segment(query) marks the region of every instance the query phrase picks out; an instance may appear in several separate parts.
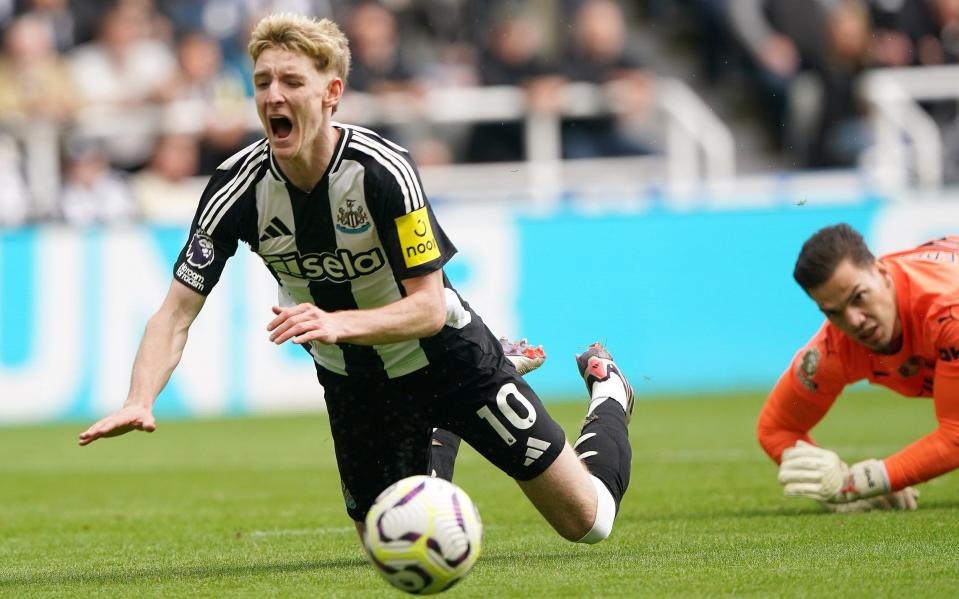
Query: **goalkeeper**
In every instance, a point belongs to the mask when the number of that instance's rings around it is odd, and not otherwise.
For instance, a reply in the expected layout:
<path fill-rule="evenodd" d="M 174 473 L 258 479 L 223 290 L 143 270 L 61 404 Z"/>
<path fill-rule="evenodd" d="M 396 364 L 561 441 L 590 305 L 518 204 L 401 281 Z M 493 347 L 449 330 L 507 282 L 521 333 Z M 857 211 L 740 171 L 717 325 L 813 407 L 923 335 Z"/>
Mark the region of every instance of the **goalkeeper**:
<path fill-rule="evenodd" d="M 916 248 L 875 259 L 860 234 L 844 223 L 822 229 L 805 242 L 796 263 L 793 277 L 828 319 L 799 353 L 779 380 L 760 413 L 757 430 L 760 444 L 769 456 L 780 464 L 779 477 L 786 496 L 815 498 L 832 511 L 867 511 L 873 509 L 917 509 L 918 492 L 911 487 L 959 467 L 959 237 L 953 236 L 930 241 Z M 932 397 L 938 428 L 886 459 L 870 459 L 847 466 L 834 451 L 817 447 L 808 432 L 822 419 L 846 386 L 860 380 L 884 386 L 908 397 Z"/>

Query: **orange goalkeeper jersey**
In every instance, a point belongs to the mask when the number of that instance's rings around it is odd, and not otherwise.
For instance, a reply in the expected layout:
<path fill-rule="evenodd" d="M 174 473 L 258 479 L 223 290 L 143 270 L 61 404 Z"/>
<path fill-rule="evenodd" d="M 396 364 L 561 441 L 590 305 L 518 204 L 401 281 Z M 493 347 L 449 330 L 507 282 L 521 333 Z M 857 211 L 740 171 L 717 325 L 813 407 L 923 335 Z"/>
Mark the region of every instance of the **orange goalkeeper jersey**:
<path fill-rule="evenodd" d="M 757 430 L 760 443 L 769 456 L 779 463 L 783 450 L 801 439 L 813 443 L 808 433 L 821 420 L 845 386 L 864 379 L 889 388 L 909 397 L 931 397 L 934 401 L 938 428 L 884 461 L 893 490 L 924 481 L 959 467 L 959 236 L 951 236 L 924 244 L 914 249 L 881 257 L 894 279 L 903 334 L 902 348 L 894 355 L 877 354 L 847 336 L 827 320 L 816 334 L 797 354 L 772 391 L 760 414 Z"/>

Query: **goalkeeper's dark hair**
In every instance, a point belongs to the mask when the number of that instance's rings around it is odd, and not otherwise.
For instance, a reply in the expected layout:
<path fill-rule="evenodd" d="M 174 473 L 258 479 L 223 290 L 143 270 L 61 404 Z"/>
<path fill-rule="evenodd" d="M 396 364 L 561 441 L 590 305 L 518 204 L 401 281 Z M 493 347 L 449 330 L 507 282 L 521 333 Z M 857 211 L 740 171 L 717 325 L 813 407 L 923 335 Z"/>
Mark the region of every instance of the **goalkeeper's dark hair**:
<path fill-rule="evenodd" d="M 795 280 L 806 293 L 824 284 L 831 278 L 839 264 L 848 259 L 856 267 L 867 267 L 875 262 L 875 258 L 863 239 L 862 235 L 845 222 L 820 229 L 804 243 L 796 262 L 793 274 Z"/>

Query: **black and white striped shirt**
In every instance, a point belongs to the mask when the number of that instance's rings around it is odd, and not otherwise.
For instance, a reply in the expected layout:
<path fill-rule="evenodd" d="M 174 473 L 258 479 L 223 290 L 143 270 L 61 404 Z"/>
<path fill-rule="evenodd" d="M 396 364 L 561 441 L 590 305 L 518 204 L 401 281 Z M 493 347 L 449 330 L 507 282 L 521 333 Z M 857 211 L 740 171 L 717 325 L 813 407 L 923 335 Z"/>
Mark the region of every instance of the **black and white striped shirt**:
<path fill-rule="evenodd" d="M 234 254 L 240 239 L 259 255 L 278 282 L 281 307 L 310 302 L 327 311 L 377 307 L 397 301 L 406 294 L 401 281 L 440 269 L 457 251 L 438 224 L 423 191 L 419 175 L 406 150 L 366 129 L 334 123 L 341 133 L 330 164 L 316 187 L 307 194 L 289 182 L 278 168 L 266 138 L 250 145 L 219 166 L 203 194 L 187 241 L 174 268 L 175 278 L 204 296 L 216 285 L 227 259 Z M 367 347 L 349 344 L 326 345 L 313 342 L 308 349 L 319 366 L 340 375 L 383 373 L 391 379 L 423 368 L 440 354 L 443 336 L 461 334 L 456 328 L 446 327 L 436 337 Z M 460 301 L 455 292 L 447 291 L 447 300 Z"/>

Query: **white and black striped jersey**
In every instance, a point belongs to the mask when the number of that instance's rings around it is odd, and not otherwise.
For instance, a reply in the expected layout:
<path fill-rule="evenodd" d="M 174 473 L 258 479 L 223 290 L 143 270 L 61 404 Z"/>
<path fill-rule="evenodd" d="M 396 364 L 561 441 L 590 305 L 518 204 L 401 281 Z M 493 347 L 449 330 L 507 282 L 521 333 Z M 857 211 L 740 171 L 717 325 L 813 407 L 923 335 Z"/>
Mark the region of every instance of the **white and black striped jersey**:
<path fill-rule="evenodd" d="M 311 192 L 304 192 L 288 181 L 277 166 L 266 138 L 241 150 L 217 168 L 202 196 L 188 239 L 174 267 L 175 278 L 204 296 L 216 285 L 227 259 L 234 254 L 241 239 L 259 255 L 278 282 L 281 307 L 310 301 L 325 311 L 377 307 L 397 301 L 406 294 L 400 281 L 440 269 L 457 251 L 438 224 L 426 198 L 415 166 L 406 150 L 366 129 L 334 123 L 341 134 L 326 173 Z M 332 345 L 313 343 L 308 349 L 319 366 L 340 375 L 383 373 L 391 379 L 423 368 L 440 356 L 444 336 L 466 334 L 456 328 L 446 327 L 435 337 L 369 347 L 343 343 Z M 457 294 L 447 291 L 447 297 L 458 301 Z M 444 275 L 444 285 L 452 288 Z"/>

